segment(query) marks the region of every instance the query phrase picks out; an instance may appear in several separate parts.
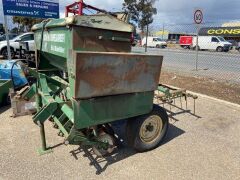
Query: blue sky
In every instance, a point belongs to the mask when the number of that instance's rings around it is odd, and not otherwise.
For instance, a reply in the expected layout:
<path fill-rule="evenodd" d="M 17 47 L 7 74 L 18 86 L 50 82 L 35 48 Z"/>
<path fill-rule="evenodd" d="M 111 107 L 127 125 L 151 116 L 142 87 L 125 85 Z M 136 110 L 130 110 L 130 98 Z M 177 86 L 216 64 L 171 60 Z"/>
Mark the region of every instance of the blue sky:
<path fill-rule="evenodd" d="M 154 18 L 154 26 L 157 28 L 162 26 L 162 23 L 167 24 L 176 24 L 193 23 L 193 12 L 195 8 L 201 8 L 204 13 L 204 22 L 222 22 L 235 21 L 240 20 L 240 0 L 157 0 L 154 6 L 158 9 L 158 14 Z M 86 3 L 96 6 L 99 8 L 105 9 L 111 11 L 117 11 L 121 10 L 122 6 L 123 0 L 85 0 Z M 64 12 L 64 6 L 73 2 L 73 0 L 60 0 L 60 12 L 63 16 Z M 0 0 L 0 23 L 3 19 L 2 8 L 2 1 Z"/>

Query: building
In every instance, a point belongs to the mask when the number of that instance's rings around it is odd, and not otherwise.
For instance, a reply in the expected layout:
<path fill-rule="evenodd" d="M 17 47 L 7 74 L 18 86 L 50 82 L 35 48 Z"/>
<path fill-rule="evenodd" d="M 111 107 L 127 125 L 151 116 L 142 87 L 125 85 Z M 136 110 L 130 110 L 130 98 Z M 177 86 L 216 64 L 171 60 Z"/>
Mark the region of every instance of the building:
<path fill-rule="evenodd" d="M 162 31 L 163 30 L 156 32 L 155 31 L 155 36 L 157 36 L 163 39 L 164 40 L 170 41 L 178 43 L 178 42 L 180 38 L 180 36 L 193 36 L 196 34 L 184 32 L 169 32 L 168 30 Z"/>
<path fill-rule="evenodd" d="M 181 36 L 194 36 L 197 34 L 182 32 L 173 32 L 169 33 L 168 37 L 168 41 L 170 41 L 178 43 Z"/>
<path fill-rule="evenodd" d="M 240 22 L 230 22 L 226 23 L 224 23 L 223 22 L 222 27 L 240 27 Z"/>
<path fill-rule="evenodd" d="M 202 36 L 221 36 L 225 38 L 227 40 L 233 40 L 239 42 L 240 42 L 240 26 L 235 26 L 237 27 L 213 27 L 201 28 L 199 32 L 199 35 Z"/>

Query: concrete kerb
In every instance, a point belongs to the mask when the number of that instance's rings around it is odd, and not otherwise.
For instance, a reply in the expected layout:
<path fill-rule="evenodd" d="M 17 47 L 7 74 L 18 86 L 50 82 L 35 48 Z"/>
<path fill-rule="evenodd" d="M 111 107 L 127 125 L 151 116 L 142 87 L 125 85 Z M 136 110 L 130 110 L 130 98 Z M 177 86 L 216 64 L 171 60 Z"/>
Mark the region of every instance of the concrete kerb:
<path fill-rule="evenodd" d="M 239 108 L 240 108 L 240 104 L 238 104 L 227 101 L 213 97 L 203 94 L 194 92 L 192 91 L 187 90 L 187 94 L 188 93 L 194 94 L 200 97 L 207 98 L 211 100 L 217 101 L 217 102 L 232 106 Z M 168 85 L 169 87 L 179 89 L 178 87 Z"/>
<path fill-rule="evenodd" d="M 190 91 L 188 91 L 186 92 L 194 94 L 200 97 L 207 98 L 211 100 L 217 101 L 217 102 L 232 106 L 239 108 L 240 108 L 240 105 L 238 104 L 223 100 L 217 98 L 202 94 Z"/>

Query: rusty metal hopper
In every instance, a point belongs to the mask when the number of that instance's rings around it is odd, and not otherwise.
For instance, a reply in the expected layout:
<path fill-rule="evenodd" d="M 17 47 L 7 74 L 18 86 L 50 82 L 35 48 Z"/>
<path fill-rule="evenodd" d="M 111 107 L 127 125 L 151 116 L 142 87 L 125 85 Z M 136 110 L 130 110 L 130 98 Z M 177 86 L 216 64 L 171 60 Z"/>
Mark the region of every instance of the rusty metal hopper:
<path fill-rule="evenodd" d="M 71 85 L 72 93 L 76 99 L 82 99 L 94 97 L 103 96 L 123 94 L 141 92 L 152 91 L 156 90 L 159 80 L 163 57 L 161 56 L 127 53 L 119 53 L 113 52 L 109 53 L 105 52 L 79 52 L 73 51 L 72 57 L 68 65 L 70 72 L 71 77 L 74 77 L 74 80 Z"/>

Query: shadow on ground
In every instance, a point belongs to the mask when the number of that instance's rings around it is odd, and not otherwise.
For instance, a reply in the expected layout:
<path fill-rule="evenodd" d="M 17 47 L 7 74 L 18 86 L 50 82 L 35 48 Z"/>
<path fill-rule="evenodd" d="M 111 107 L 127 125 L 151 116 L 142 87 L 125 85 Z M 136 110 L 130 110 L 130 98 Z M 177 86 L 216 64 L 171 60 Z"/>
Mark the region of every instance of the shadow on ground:
<path fill-rule="evenodd" d="M 5 107 L 0 107 L 0 114 L 4 113 L 6 111 L 12 107 L 10 106 L 3 106 Z"/>
<path fill-rule="evenodd" d="M 105 171 L 107 168 L 107 167 L 111 165 L 127 158 L 136 154 L 137 152 L 131 148 L 126 146 L 124 143 L 117 143 L 119 144 L 118 147 L 113 153 L 106 157 L 102 157 L 100 158 L 96 156 L 93 152 L 92 148 L 81 147 L 81 145 L 79 148 L 72 151 L 70 151 L 71 154 L 77 161 L 80 154 L 81 155 L 88 158 L 90 162 L 89 165 L 94 167 L 96 170 L 96 174 L 98 175 Z M 169 130 L 164 140 L 160 145 L 160 146 L 165 144 L 169 142 L 175 138 L 185 133 L 186 132 L 171 124 L 169 126 Z M 156 147 L 159 148 L 161 147 Z"/>

